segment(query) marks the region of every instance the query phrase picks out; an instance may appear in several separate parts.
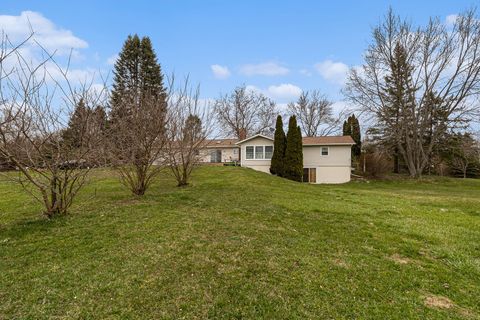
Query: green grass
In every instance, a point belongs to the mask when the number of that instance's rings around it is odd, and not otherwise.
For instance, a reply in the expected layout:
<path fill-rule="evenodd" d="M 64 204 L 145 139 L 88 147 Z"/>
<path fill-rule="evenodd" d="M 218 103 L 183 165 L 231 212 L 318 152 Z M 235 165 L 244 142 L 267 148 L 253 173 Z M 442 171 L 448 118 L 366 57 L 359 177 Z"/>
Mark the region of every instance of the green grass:
<path fill-rule="evenodd" d="M 108 171 L 97 171 L 91 184 L 82 191 L 69 216 L 48 221 L 40 216 L 41 208 L 16 186 L 0 179 L 0 318 L 43 319 L 47 318 L 66 319 L 135 319 L 328 319 L 480 319 L 480 181 L 447 179 L 358 182 L 341 185 L 310 185 L 295 183 L 247 169 L 232 167 L 203 167 L 194 174 L 192 186 L 177 189 L 173 180 L 165 175 L 142 199 L 133 198 Z M 426 299 L 447 298 L 454 304 L 446 308 L 425 305 Z"/>

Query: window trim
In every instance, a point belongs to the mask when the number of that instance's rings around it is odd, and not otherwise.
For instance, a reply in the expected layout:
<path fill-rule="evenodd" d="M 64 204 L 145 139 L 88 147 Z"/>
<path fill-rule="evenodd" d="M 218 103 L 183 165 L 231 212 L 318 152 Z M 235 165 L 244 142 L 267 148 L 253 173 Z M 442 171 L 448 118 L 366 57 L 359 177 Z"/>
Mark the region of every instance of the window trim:
<path fill-rule="evenodd" d="M 329 154 L 329 147 L 327 146 L 321 146 L 320 149 L 320 156 L 324 157 L 329 156 L 330 152 Z M 327 149 L 327 153 L 325 156 L 323 153 L 323 149 L 325 148 Z"/>
<path fill-rule="evenodd" d="M 272 158 L 273 156 L 273 145 L 246 145 L 245 148 L 245 160 L 254 161 L 271 161 L 271 157 L 270 159 L 265 158 L 265 147 L 267 146 L 271 146 L 272 148 Z M 253 147 L 253 158 L 247 158 L 247 147 Z M 257 158 L 256 155 L 256 147 L 262 147 L 262 158 Z"/>

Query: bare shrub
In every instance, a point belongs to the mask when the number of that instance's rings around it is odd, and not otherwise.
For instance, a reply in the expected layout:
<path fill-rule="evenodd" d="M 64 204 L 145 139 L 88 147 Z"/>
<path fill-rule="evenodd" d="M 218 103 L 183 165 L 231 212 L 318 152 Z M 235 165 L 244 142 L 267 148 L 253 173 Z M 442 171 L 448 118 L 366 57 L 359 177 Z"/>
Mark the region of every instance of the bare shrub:
<path fill-rule="evenodd" d="M 133 194 L 139 196 L 143 196 L 163 167 L 157 162 L 161 158 L 165 140 L 165 109 L 162 101 L 155 96 L 143 92 L 141 105 L 137 105 L 128 102 L 135 100 L 135 97 L 125 98 L 121 100 L 128 104 L 124 107 L 130 111 L 126 115 L 115 119 L 108 131 L 109 150 L 111 155 L 110 159 L 114 168 L 118 172 L 122 182 Z"/>
<path fill-rule="evenodd" d="M 0 112 L 0 158 L 5 159 L 18 170 L 18 175 L 9 174 L 5 176 L 20 184 L 24 190 L 43 205 L 43 213 L 50 218 L 67 213 L 76 195 L 86 182 L 90 168 L 86 165 L 96 158 L 97 135 L 91 134 L 86 129 L 82 129 L 77 133 L 82 136 L 81 143 L 75 146 L 65 143 L 61 133 L 67 126 L 68 119 L 74 108 L 81 101 L 92 108 L 102 103 L 103 92 L 91 90 L 91 85 L 85 84 L 75 88 L 69 80 L 68 71 L 61 68 L 52 55 L 50 55 L 39 45 L 46 55 L 45 59 L 37 63 L 32 63 L 23 56 L 21 48 L 31 37 L 15 47 L 5 35 L 0 41 Z M 90 119 L 86 118 L 82 128 L 88 128 Z"/>
<path fill-rule="evenodd" d="M 388 156 L 386 156 L 383 152 L 379 151 L 374 151 L 370 153 L 362 154 L 361 162 L 365 164 L 365 168 L 366 172 L 365 173 L 369 176 L 375 178 L 380 178 L 384 176 L 387 172 L 391 171 L 391 162 Z"/>
<path fill-rule="evenodd" d="M 178 186 L 185 186 L 189 184 L 190 177 L 193 170 L 200 161 L 200 151 L 205 145 L 207 137 L 212 133 L 213 123 L 207 104 L 202 104 L 199 98 L 200 93 L 198 85 L 195 89 L 190 86 L 188 78 L 177 88 L 175 84 L 173 75 L 170 80 L 170 92 L 168 96 L 167 119 L 166 124 L 163 162 L 169 167 L 176 180 Z"/>

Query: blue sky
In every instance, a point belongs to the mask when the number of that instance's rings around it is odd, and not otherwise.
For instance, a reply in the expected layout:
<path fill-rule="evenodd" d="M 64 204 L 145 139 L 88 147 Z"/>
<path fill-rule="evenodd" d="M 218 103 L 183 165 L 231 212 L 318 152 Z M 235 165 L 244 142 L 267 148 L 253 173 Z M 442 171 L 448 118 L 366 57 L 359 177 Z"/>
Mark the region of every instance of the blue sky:
<path fill-rule="evenodd" d="M 201 85 L 202 98 L 215 98 L 237 86 L 243 84 L 257 88 L 281 104 L 294 100 L 300 90 L 319 89 L 335 101 L 342 100 L 340 92 L 348 67 L 362 64 L 362 55 L 371 38 L 371 28 L 377 24 L 391 6 L 397 13 L 423 25 L 431 15 L 443 19 L 472 7 L 475 1 L 261 1 L 75 1 L 31 1 L 3 0 L 0 9 L 0 28 L 19 37 L 23 31 L 27 15 L 34 28 L 50 50 L 57 49 L 61 57 L 70 48 L 74 49 L 72 68 L 80 77 L 95 72 L 105 74 L 112 69 L 112 60 L 119 51 L 127 35 L 135 33 L 148 36 L 152 39 L 159 61 L 165 73 L 175 72 L 177 77 L 189 74 L 192 81 Z"/>

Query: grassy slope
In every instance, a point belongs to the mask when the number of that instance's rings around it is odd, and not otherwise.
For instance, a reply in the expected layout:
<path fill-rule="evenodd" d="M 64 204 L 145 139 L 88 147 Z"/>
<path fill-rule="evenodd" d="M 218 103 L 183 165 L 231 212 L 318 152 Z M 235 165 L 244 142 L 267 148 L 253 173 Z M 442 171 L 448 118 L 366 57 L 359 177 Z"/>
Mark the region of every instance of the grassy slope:
<path fill-rule="evenodd" d="M 0 318 L 225 318 L 273 318 L 277 319 L 334 318 L 446 318 L 480 318 L 480 181 L 441 179 L 423 181 L 353 183 L 337 186 L 300 184 L 241 168 L 206 167 L 196 172 L 193 186 L 179 190 L 170 178 L 155 185 L 144 199 L 133 199 L 108 172 L 97 172 L 94 182 L 85 189 L 69 217 L 48 221 L 38 216 L 39 207 L 13 185 L 0 180 Z M 425 307 L 424 300 L 431 295 L 448 297 L 455 305 L 449 309 Z"/>

